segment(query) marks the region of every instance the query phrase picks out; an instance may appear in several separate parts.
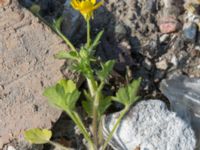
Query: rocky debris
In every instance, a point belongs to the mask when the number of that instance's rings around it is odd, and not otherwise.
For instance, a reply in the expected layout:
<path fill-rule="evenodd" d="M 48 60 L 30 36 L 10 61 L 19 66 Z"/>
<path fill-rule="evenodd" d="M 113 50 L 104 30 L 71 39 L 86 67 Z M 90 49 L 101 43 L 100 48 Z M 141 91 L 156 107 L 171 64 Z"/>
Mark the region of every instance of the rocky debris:
<path fill-rule="evenodd" d="M 42 95 L 44 88 L 53 84 L 63 76 L 58 69 L 63 65 L 63 61 L 53 59 L 53 55 L 60 50 L 68 49 L 59 37 L 55 34 L 45 25 L 39 22 L 38 18 L 34 17 L 30 12 L 21 6 L 19 4 L 17 0 L 13 0 L 10 4 L 4 8 L 0 8 L 0 69 L 1 71 L 0 78 L 0 140 L 1 146 L 10 139 L 18 137 L 23 130 L 36 127 L 47 128 L 52 128 L 52 123 L 57 120 L 61 112 L 51 107 Z M 68 74 L 68 78 L 74 78 L 74 74 Z"/>
<path fill-rule="evenodd" d="M 169 111 L 166 106 L 165 103 L 159 100 L 148 100 L 146 101 L 142 101 L 138 103 L 133 107 L 131 109 L 125 116 L 122 121 L 115 133 L 110 143 L 111 146 L 116 150 L 122 149 L 131 150 L 135 149 L 136 147 L 140 147 L 140 150 L 156 150 L 154 149 L 164 150 L 168 149 L 173 150 L 194 150 L 196 142 L 195 136 L 193 131 L 190 125 L 179 117 L 173 112 Z M 103 133 L 106 138 L 114 125 L 120 113 L 115 113 L 105 117 L 103 125 Z"/>
<path fill-rule="evenodd" d="M 164 95 L 168 98 L 170 102 L 170 106 L 172 109 L 174 111 L 182 118 L 187 121 L 191 123 L 195 131 L 196 137 L 197 137 L 198 145 L 197 147 L 200 148 L 200 100 L 200 78 L 188 78 L 187 76 L 181 75 L 170 75 L 172 76 L 168 79 L 163 80 L 160 85 L 160 88 Z"/>
<path fill-rule="evenodd" d="M 146 81 L 157 81 L 155 82 L 145 82 L 145 87 L 149 87 L 147 91 L 150 93 L 156 89 L 157 83 L 162 80 L 165 75 L 170 74 L 172 70 L 180 70 L 186 74 L 192 76 L 200 77 L 200 69 L 197 68 L 200 56 L 197 52 L 194 56 L 194 51 L 199 48 L 197 36 L 194 38 L 195 43 L 184 39 L 184 32 L 181 31 L 181 25 L 189 19 L 184 19 L 186 15 L 183 8 L 183 1 L 179 1 L 165 0 L 161 1 L 153 0 L 145 1 L 147 0 L 137 0 L 133 1 L 129 0 L 110 0 L 104 3 L 106 4 L 94 13 L 95 19 L 91 21 L 92 25 L 92 37 L 94 38 L 100 30 L 104 29 L 104 34 L 101 40 L 101 44 L 97 48 L 96 55 L 101 57 L 101 59 L 105 61 L 109 59 L 113 59 L 117 60 L 115 69 L 120 75 L 125 75 L 127 66 L 131 69 L 134 77 L 141 76 L 147 78 Z M 83 22 L 83 17 L 76 11 L 70 8 L 68 0 L 64 1 L 60 0 L 58 2 L 64 4 L 64 11 L 61 13 L 65 15 L 62 25 L 62 31 L 77 45 L 81 45 L 84 41 L 86 34 L 85 24 Z M 177 33 L 172 34 L 165 34 L 161 33 L 157 24 L 159 21 L 164 24 L 171 23 L 178 27 Z M 57 14 L 59 13 L 53 12 L 51 14 Z M 46 16 L 50 16 L 48 12 Z M 52 0 L 48 0 L 54 3 Z M 55 7 L 53 10 L 56 11 Z M 55 20 L 55 15 L 53 17 Z M 197 30 L 197 35 L 199 35 Z"/>
<path fill-rule="evenodd" d="M 91 21 L 92 25 L 92 37 L 94 38 L 99 31 L 103 29 L 105 30 L 104 35 L 101 41 L 101 45 L 98 46 L 96 55 L 100 56 L 102 60 L 115 59 L 117 60 L 116 71 L 123 75 L 125 74 L 127 65 L 129 66 L 134 74 L 133 75 L 144 76 L 138 71 L 142 67 L 147 70 L 148 77 L 148 81 L 155 77 L 157 82 L 157 77 L 164 77 L 163 74 L 167 74 L 174 70 L 180 70 L 188 75 L 199 77 L 200 75 L 200 70 L 196 67 L 198 63 L 200 55 L 197 52 L 194 56 L 194 51 L 200 49 L 200 44 L 198 39 L 199 31 L 197 31 L 195 37 L 195 29 L 191 28 L 185 31 L 181 30 L 181 26 L 187 22 L 191 22 L 193 17 L 193 24 L 197 25 L 198 12 L 194 12 L 196 17 L 190 13 L 190 18 L 187 10 L 184 10 L 184 2 L 180 0 L 175 1 L 171 0 L 164 0 L 160 1 L 154 0 L 137 0 L 133 1 L 129 0 L 110 0 L 105 3 L 104 7 L 102 7 L 95 12 L 95 19 Z M 63 5 L 60 10 L 64 10 L 61 14 L 64 14 L 64 21 L 62 25 L 62 31 L 73 41 L 78 45 L 80 45 L 84 42 L 84 38 L 86 34 L 85 24 L 83 22 L 83 17 L 76 11 L 70 8 L 69 4 L 69 0 L 58 0 L 57 2 Z M 158 24 L 160 23 L 164 26 L 168 24 L 172 25 L 176 31 L 172 34 L 164 34 L 160 32 Z M 155 84 L 148 85 L 151 89 L 155 89 Z M 52 6 L 56 7 L 55 2 L 51 0 L 47 0 L 52 3 Z M 159 75 L 158 73 L 160 69 L 165 73 Z M 164 65 L 159 66 L 160 61 L 165 62 Z M 193 41 L 188 40 L 184 37 L 192 38 Z M 59 14 L 58 12 L 51 12 L 51 14 Z M 55 11 L 59 9 L 53 8 L 51 9 Z M 53 15 L 53 19 L 55 19 L 57 15 Z M 49 16 L 48 11 L 45 16 Z M 184 57 L 181 56 L 185 52 Z M 34 0 L 28 0 L 33 2 Z M 164 27 L 162 28 L 166 29 L 168 28 Z"/>

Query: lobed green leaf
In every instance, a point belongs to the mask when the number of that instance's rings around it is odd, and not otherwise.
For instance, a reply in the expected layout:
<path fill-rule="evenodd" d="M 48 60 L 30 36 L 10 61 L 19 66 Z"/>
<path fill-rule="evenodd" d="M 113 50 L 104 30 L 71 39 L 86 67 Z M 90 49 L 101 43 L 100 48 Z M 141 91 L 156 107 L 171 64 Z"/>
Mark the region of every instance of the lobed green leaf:
<path fill-rule="evenodd" d="M 102 70 L 98 71 L 97 74 L 100 80 L 102 81 L 106 80 L 106 79 L 112 70 L 114 66 L 115 62 L 114 60 L 110 60 L 101 65 L 102 66 Z"/>
<path fill-rule="evenodd" d="M 77 89 L 75 84 L 72 80 L 68 80 L 62 79 L 64 80 L 61 80 L 54 86 L 46 88 L 43 94 L 45 96 L 48 98 L 49 103 L 58 108 L 66 111 L 69 110 L 74 110 L 75 108 L 76 103 L 79 98 L 80 94 L 80 93 Z"/>
<path fill-rule="evenodd" d="M 126 86 L 121 88 L 117 91 L 116 96 L 112 99 L 114 100 L 125 105 L 125 106 L 129 106 L 131 105 L 138 100 L 139 97 L 137 95 L 140 85 L 141 81 L 141 78 L 140 78 L 136 80 L 131 81 L 133 82 L 132 83 Z"/>
<path fill-rule="evenodd" d="M 105 97 L 101 102 L 100 100 L 99 110 L 100 116 L 104 114 L 107 109 L 108 109 L 111 104 L 111 97 L 109 96 L 107 97 Z"/>
<path fill-rule="evenodd" d="M 31 129 L 24 132 L 24 138 L 29 142 L 33 144 L 43 144 L 48 143 L 50 139 L 52 136 L 52 132 L 49 130 L 45 129 L 41 129 L 35 128 L 36 129 Z"/>
<path fill-rule="evenodd" d="M 63 16 L 60 16 L 59 18 L 54 21 L 54 25 L 53 25 L 55 29 L 59 30 L 60 32 L 62 21 L 63 23 L 63 18 L 64 20 Z"/>
<path fill-rule="evenodd" d="M 104 113 L 111 104 L 111 97 L 106 97 L 100 100 L 98 113 L 100 116 L 104 114 Z M 93 102 L 95 101 L 88 100 L 84 100 L 86 101 L 82 101 L 82 105 L 86 113 L 92 118 L 93 110 Z"/>
<path fill-rule="evenodd" d="M 99 32 L 92 43 L 89 49 L 88 50 L 90 54 L 93 53 L 92 56 L 94 54 L 94 50 L 99 43 L 100 40 L 104 32 L 104 30 L 103 30 Z"/>
<path fill-rule="evenodd" d="M 93 102 L 92 101 L 84 100 L 86 101 L 82 101 L 82 104 L 83 108 L 87 114 L 91 117 L 92 117 L 93 107 Z"/>

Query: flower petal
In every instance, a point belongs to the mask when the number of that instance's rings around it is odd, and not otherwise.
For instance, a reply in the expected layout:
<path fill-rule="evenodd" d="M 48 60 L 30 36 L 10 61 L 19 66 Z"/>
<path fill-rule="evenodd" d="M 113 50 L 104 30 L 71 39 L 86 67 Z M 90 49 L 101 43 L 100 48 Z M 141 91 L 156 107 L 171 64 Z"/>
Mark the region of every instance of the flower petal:
<path fill-rule="evenodd" d="M 79 10 L 79 8 L 80 2 L 76 0 L 72 0 L 71 3 L 71 5 L 74 9 Z"/>
<path fill-rule="evenodd" d="M 101 6 L 102 4 L 103 6 L 103 1 L 98 2 L 96 5 L 93 6 L 93 10 L 95 10 Z"/>
<path fill-rule="evenodd" d="M 91 2 L 94 6 L 96 4 L 96 0 L 91 0 Z"/>

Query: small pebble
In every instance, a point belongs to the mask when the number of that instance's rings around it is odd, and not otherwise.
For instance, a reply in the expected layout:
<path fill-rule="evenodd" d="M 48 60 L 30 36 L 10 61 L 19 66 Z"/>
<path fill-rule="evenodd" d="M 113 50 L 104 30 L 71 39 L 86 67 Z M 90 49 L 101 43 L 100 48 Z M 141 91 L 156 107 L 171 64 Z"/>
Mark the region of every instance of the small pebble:
<path fill-rule="evenodd" d="M 143 60 L 143 65 L 147 70 L 151 70 L 152 69 L 152 65 L 151 61 L 147 58 L 145 58 L 144 62 Z"/>
<path fill-rule="evenodd" d="M 197 29 L 197 25 L 194 23 L 189 22 L 189 23 L 184 24 L 183 31 L 184 36 L 185 40 L 189 41 L 194 42 L 196 41 Z"/>
<path fill-rule="evenodd" d="M 122 23 L 118 23 L 115 27 L 115 33 L 118 39 L 121 39 L 125 37 L 127 33 L 127 31 L 125 27 Z"/>
<path fill-rule="evenodd" d="M 156 63 L 156 65 L 157 69 L 166 70 L 168 68 L 168 64 L 166 60 L 167 59 L 164 59 Z"/>
<path fill-rule="evenodd" d="M 7 150 L 17 150 L 12 146 L 8 146 Z"/>
<path fill-rule="evenodd" d="M 159 24 L 159 28 L 162 33 L 169 33 L 176 32 L 179 28 L 180 26 L 177 20 L 173 18 L 169 17 L 162 17 L 164 18 L 160 19 Z"/>
<path fill-rule="evenodd" d="M 160 81 L 164 78 L 165 74 L 165 71 L 157 70 L 156 69 L 154 76 L 154 82 L 156 82 L 156 83 Z"/>
<path fill-rule="evenodd" d="M 162 43 L 168 40 L 170 36 L 168 35 L 170 34 L 165 34 L 161 35 L 159 40 L 160 42 L 161 43 Z"/>
<path fill-rule="evenodd" d="M 178 64 L 178 60 L 176 56 L 174 54 L 171 59 L 171 63 L 175 66 L 179 65 Z"/>

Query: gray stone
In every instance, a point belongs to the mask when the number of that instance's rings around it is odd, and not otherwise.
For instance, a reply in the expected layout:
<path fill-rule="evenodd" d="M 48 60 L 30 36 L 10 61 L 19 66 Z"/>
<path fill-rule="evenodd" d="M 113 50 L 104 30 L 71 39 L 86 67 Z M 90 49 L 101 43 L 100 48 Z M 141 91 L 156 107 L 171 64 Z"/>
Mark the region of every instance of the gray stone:
<path fill-rule="evenodd" d="M 115 29 L 115 32 L 117 39 L 121 39 L 125 37 L 127 33 L 127 31 L 125 27 L 122 23 L 118 23 L 115 27 L 114 31 Z"/>
<path fill-rule="evenodd" d="M 13 0 L 10 4 L 4 7 L 0 7 L 0 71 L 1 69 L 0 78 L 0 143 L 1 146 L 10 139 L 17 138 L 24 129 L 39 127 L 42 128 L 51 128 L 53 122 L 57 120 L 61 112 L 51 107 L 47 102 L 46 98 L 42 96 L 44 88 L 53 84 L 63 76 L 59 71 L 64 61 L 56 60 L 52 56 L 59 51 L 68 48 L 57 35 L 52 32 L 50 28 L 43 24 L 27 10 L 21 6 L 19 4 L 17 0 Z M 72 73 L 70 77 L 74 77 Z"/>
<path fill-rule="evenodd" d="M 160 85 L 160 88 L 163 94 L 169 99 L 171 108 L 174 111 L 181 117 L 188 122 L 191 122 L 192 127 L 194 128 L 195 132 L 198 142 L 198 150 L 200 149 L 200 78 L 188 78 L 187 76 L 181 75 L 172 75 L 169 79 L 163 80 Z"/>
<path fill-rule="evenodd" d="M 143 64 L 143 65 L 147 70 L 151 70 L 152 69 L 152 65 L 151 61 L 147 58 L 145 58 L 145 59 L 142 64 Z"/>
<path fill-rule="evenodd" d="M 150 0 L 143 2 L 144 4 L 144 9 L 146 9 L 146 11 L 153 12 L 155 12 L 156 8 L 156 0 Z"/>
<path fill-rule="evenodd" d="M 123 119 L 121 123 L 115 133 L 110 143 L 111 146 L 116 150 L 133 150 L 137 147 L 140 147 L 140 150 L 168 150 L 166 149 L 173 150 L 194 150 L 196 141 L 193 130 L 192 130 L 190 125 L 179 117 L 175 113 L 168 110 L 164 102 L 157 100 L 148 100 L 146 101 L 142 101 L 138 103 L 133 107 L 131 109 L 126 115 Z M 105 137 L 106 137 L 114 125 L 115 122 L 119 115 L 119 113 L 116 113 L 105 117 L 103 125 L 103 132 Z"/>
<path fill-rule="evenodd" d="M 166 72 L 162 70 L 156 70 L 154 74 L 154 82 L 160 82 L 164 77 Z"/>
<path fill-rule="evenodd" d="M 186 41 L 196 42 L 194 41 L 196 41 L 197 29 L 197 25 L 195 23 L 189 22 L 190 23 L 185 23 L 183 29 L 183 34 Z"/>

